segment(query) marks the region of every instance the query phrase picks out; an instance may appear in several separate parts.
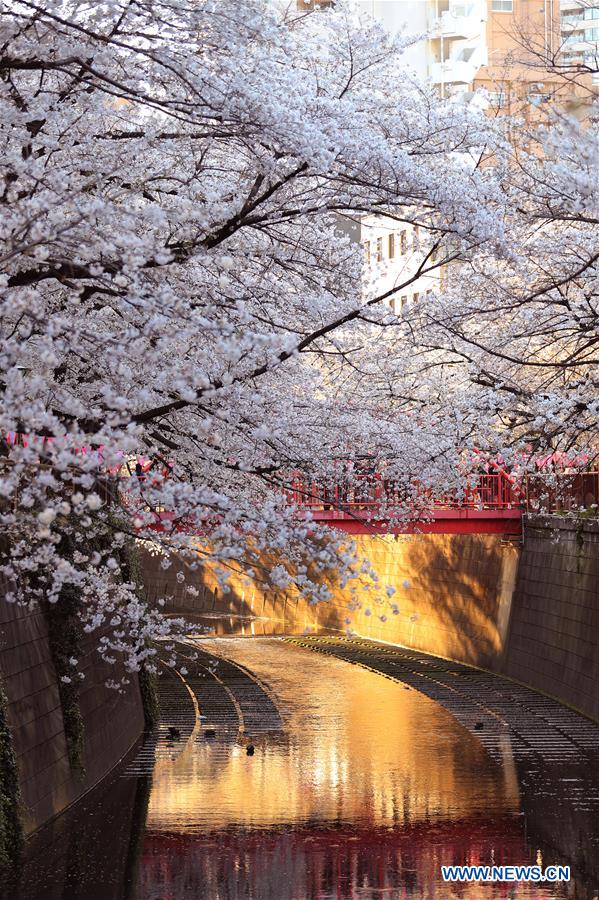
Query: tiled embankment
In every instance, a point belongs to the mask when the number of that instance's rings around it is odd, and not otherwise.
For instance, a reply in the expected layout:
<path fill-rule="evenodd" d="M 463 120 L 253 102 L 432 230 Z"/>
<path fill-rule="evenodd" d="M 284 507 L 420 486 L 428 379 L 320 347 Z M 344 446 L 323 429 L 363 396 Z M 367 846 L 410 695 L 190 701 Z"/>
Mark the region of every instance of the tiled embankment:
<path fill-rule="evenodd" d="M 144 716 L 137 679 L 134 675 L 127 691 L 122 694 L 106 687 L 105 682 L 115 676 L 115 669 L 101 660 L 90 641 L 86 641 L 79 668 L 85 675 L 80 691 L 80 706 L 84 729 L 84 775 L 73 771 L 69 763 L 57 677 L 52 660 L 45 618 L 39 609 L 30 610 L 7 602 L 0 590 L 0 675 L 8 701 L 7 712 L 17 759 L 23 804 L 23 822 L 26 833 L 31 832 L 66 808 L 101 780 L 129 750 L 144 730 Z"/>
<path fill-rule="evenodd" d="M 599 721 L 599 520 L 547 516 L 530 518 L 525 525 L 525 538 L 511 614 L 509 637 L 499 671 L 560 699 Z"/>

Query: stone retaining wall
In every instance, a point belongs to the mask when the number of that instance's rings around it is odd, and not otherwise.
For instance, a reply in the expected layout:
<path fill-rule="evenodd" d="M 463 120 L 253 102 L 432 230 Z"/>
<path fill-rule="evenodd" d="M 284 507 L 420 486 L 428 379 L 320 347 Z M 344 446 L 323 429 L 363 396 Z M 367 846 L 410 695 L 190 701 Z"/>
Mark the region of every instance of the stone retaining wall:
<path fill-rule="evenodd" d="M 556 516 L 530 517 L 525 527 L 525 540 L 511 616 L 509 636 L 502 671 L 507 675 L 554 696 L 594 718 L 599 719 L 599 522 L 595 520 L 573 519 Z"/>
<path fill-rule="evenodd" d="M 498 535 L 426 535 L 359 537 L 355 540 L 361 555 L 368 558 L 378 575 L 380 586 L 378 592 L 368 580 L 359 590 L 360 606 L 352 609 L 350 592 L 329 580 L 333 596 L 332 601 L 312 606 L 292 592 L 263 590 L 258 584 L 247 585 L 239 574 L 231 576 L 229 593 L 222 593 L 212 569 L 205 567 L 194 571 L 177 559 L 165 572 L 158 557 L 142 553 L 142 567 L 148 598 L 152 603 L 165 596 L 171 597 L 163 607 L 166 612 L 222 617 L 214 623 L 223 634 L 235 627 L 235 616 L 256 616 L 245 633 L 265 633 L 294 632 L 323 628 L 344 632 L 349 629 L 365 636 L 401 644 L 482 666 L 493 666 L 502 657 L 518 560 L 518 543 Z M 396 591 L 389 599 L 384 592 L 387 585 Z M 185 582 L 177 581 L 178 571 L 184 571 Z"/>
<path fill-rule="evenodd" d="M 122 695 L 105 687 L 105 680 L 115 676 L 115 669 L 102 661 L 89 640 L 85 640 L 80 669 L 85 675 L 80 692 L 80 707 L 84 725 L 84 776 L 73 772 L 69 762 L 56 674 L 52 661 L 45 618 L 39 609 L 33 611 L 6 602 L 1 591 L 0 596 L 0 676 L 8 701 L 7 714 L 18 764 L 23 804 L 23 823 L 26 834 L 31 832 L 63 810 L 101 780 L 128 751 L 143 731 L 144 723 L 143 711 L 137 679 L 133 678 L 128 691 Z"/>

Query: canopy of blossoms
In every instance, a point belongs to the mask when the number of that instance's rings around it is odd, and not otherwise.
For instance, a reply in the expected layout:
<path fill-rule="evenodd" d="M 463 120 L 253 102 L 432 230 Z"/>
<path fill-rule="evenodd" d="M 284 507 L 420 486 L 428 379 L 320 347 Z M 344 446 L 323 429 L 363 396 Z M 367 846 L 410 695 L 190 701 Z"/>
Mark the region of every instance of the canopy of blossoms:
<path fill-rule="evenodd" d="M 351 547 L 293 512 L 281 490 L 298 470 L 323 479 L 335 476 L 336 459 L 379 458 L 396 479 L 457 488 L 464 447 L 507 453 L 579 441 L 597 412 L 585 391 L 598 370 L 589 364 L 597 339 L 597 309 L 588 295 L 590 225 L 597 208 L 587 180 L 598 159 L 586 131 L 574 151 L 566 124 L 547 139 L 547 158 L 523 150 L 517 166 L 500 124 L 461 104 L 438 100 L 432 89 L 401 72 L 402 38 L 392 38 L 374 24 L 356 24 L 344 7 L 303 16 L 262 0 L 239 4 L 236 0 L 15 0 L 3 13 L 0 45 L 1 216 L 0 221 L 0 386 L 2 570 L 9 600 L 59 602 L 67 585 L 79 592 L 86 629 L 113 628 L 103 651 L 109 659 L 121 653 L 131 671 L 148 659 L 150 641 L 175 627 L 144 606 L 132 580 L 122 576 L 122 556 L 132 536 L 149 541 L 164 555 L 194 547 L 191 565 L 209 561 L 223 567 L 246 558 L 249 574 L 283 588 L 292 583 L 315 602 L 327 598 L 326 570 L 350 579 L 356 564 Z M 410 318 L 393 315 L 365 268 L 362 249 L 342 225 L 372 214 L 419 225 L 422 235 L 420 264 L 391 294 L 447 261 L 459 261 L 462 272 L 446 297 L 433 295 Z M 258 567 L 265 550 L 281 559 L 269 572 Z M 159 511 L 169 511 L 173 528 L 154 528 Z M 567 379 L 553 366 L 573 352 Z M 116 477 L 143 466 L 153 463 L 145 477 Z M 547 336 L 557 322 L 559 347 Z M 531 356 L 544 362 L 531 376 Z M 564 145 L 576 157 L 561 161 Z M 206 540 L 189 535 L 189 522 Z"/>

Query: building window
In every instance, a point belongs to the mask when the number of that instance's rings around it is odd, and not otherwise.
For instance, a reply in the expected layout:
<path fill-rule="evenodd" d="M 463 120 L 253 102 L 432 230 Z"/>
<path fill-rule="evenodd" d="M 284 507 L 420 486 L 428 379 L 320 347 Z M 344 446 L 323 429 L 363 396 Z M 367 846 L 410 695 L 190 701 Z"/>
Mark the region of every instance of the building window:
<path fill-rule="evenodd" d="M 413 295 L 413 301 L 414 303 L 418 302 L 419 298 L 419 292 L 414 292 Z"/>
<path fill-rule="evenodd" d="M 365 241 L 364 244 L 364 248 L 366 263 L 370 264 L 371 260 L 370 247 L 370 241 Z"/>
<path fill-rule="evenodd" d="M 494 108 L 503 108 L 507 106 L 507 95 L 505 91 L 488 91 L 488 98 L 490 106 Z"/>
<path fill-rule="evenodd" d="M 492 0 L 492 12 L 513 12 L 513 0 Z"/>
<path fill-rule="evenodd" d="M 400 252 L 403 256 L 407 251 L 407 233 L 405 230 L 400 233 Z"/>
<path fill-rule="evenodd" d="M 382 237 L 378 237 L 376 241 L 376 258 L 377 262 L 381 262 L 383 259 L 383 241 Z"/>
<path fill-rule="evenodd" d="M 388 237 L 388 253 L 389 259 L 393 259 L 395 255 L 395 233 L 390 233 Z"/>
<path fill-rule="evenodd" d="M 541 104 L 549 102 L 551 98 L 550 94 L 534 93 L 528 93 L 528 102 L 538 108 Z"/>
<path fill-rule="evenodd" d="M 413 251 L 416 252 L 420 249 L 420 236 L 419 227 L 415 225 L 413 233 Z"/>

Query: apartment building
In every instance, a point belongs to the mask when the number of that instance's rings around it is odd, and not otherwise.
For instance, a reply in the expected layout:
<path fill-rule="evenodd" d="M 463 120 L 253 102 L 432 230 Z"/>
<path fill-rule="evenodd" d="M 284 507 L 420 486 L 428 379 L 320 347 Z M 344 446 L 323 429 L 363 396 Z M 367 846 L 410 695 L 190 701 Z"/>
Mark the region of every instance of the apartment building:
<path fill-rule="evenodd" d="M 430 0 L 352 0 L 352 5 L 358 13 L 362 13 L 368 15 L 382 23 L 386 30 L 394 35 L 403 31 L 408 35 L 427 35 L 430 25 Z M 403 68 L 425 78 L 429 75 L 429 59 L 427 50 L 428 45 L 426 40 L 422 40 L 406 48 L 403 55 Z M 298 0 L 299 4 L 305 0 Z"/>
<path fill-rule="evenodd" d="M 599 36 L 599 0 L 493 0 L 355 0 L 354 7 L 380 19 L 391 32 L 419 32 L 427 35 L 406 57 L 405 64 L 430 80 L 443 98 L 466 103 L 474 102 L 492 115 L 514 114 L 532 124 L 545 121 L 556 104 L 573 111 L 578 103 L 572 83 L 560 77 L 555 61 L 560 59 L 564 45 L 564 28 L 569 28 L 568 44 L 572 59 L 586 58 L 599 47 L 591 42 Z M 382 222 L 366 220 L 360 228 L 368 268 L 380 272 L 381 293 L 393 283 L 401 283 L 406 273 L 416 269 L 422 257 L 406 228 L 406 244 L 412 248 L 411 258 L 386 252 L 389 226 Z M 441 266 L 435 273 L 422 278 L 404 295 L 406 303 L 412 294 L 416 299 L 431 290 L 442 291 L 450 274 L 447 266 Z"/>
<path fill-rule="evenodd" d="M 485 99 L 477 95 L 477 102 L 499 112 L 517 112 L 528 118 L 539 119 L 558 95 L 565 90 L 564 82 L 554 73 L 550 75 L 543 63 L 561 52 L 563 41 L 567 40 L 572 56 L 593 53 L 591 42 L 599 25 L 599 3 L 591 0 L 354 0 L 353 5 L 358 11 L 367 12 L 382 22 L 389 31 L 425 34 L 426 38 L 405 53 L 405 66 L 430 79 L 443 98 L 457 97 L 465 102 L 471 101 L 480 87 L 488 93 Z M 571 30 L 566 39 L 563 33 L 566 21 Z"/>
<path fill-rule="evenodd" d="M 585 0 L 352 0 L 356 12 L 369 14 L 380 21 L 390 33 L 422 34 L 423 39 L 405 52 L 402 67 L 430 80 L 443 98 L 465 103 L 474 102 L 486 109 L 490 115 L 516 114 L 532 123 L 544 121 L 555 104 L 568 108 L 572 87 L 549 62 L 560 59 L 565 47 L 571 61 L 585 59 L 599 47 L 599 1 Z M 418 271 L 427 239 L 410 225 L 403 226 L 387 218 L 370 216 L 354 222 L 345 222 L 341 228 L 364 247 L 367 280 L 376 282 L 377 293 L 382 294 L 406 281 Z M 429 275 L 423 275 L 388 302 L 397 314 L 431 291 L 443 290 L 452 267 L 441 266 Z M 334 6 L 334 0 L 295 0 L 298 11 L 311 11 Z"/>
<path fill-rule="evenodd" d="M 398 315 L 402 314 L 425 295 L 444 289 L 445 267 L 434 268 L 428 275 L 425 270 L 438 261 L 435 254 L 425 262 L 425 257 L 430 243 L 426 230 L 411 224 L 380 216 L 364 216 L 359 224 L 360 239 L 364 247 L 366 275 L 371 284 L 371 289 L 381 296 L 393 290 L 393 295 L 383 301 Z M 419 274 L 420 267 L 426 274 Z"/>
<path fill-rule="evenodd" d="M 587 67 L 592 71 L 592 82 L 599 85 L 599 3 L 592 0 L 561 0 L 560 4 L 561 20 L 561 58 L 564 64 L 574 67 L 581 65 Z"/>
<path fill-rule="evenodd" d="M 484 104 L 493 112 L 517 113 L 526 119 L 536 121 L 545 118 L 553 103 L 566 101 L 564 95 L 572 89 L 545 63 L 559 55 L 561 46 L 560 0 L 475 0 L 471 2 L 457 2 L 453 0 L 436 0 L 428 51 L 431 58 L 430 73 L 442 96 L 463 95 L 470 98 L 481 88 L 485 90 Z"/>

